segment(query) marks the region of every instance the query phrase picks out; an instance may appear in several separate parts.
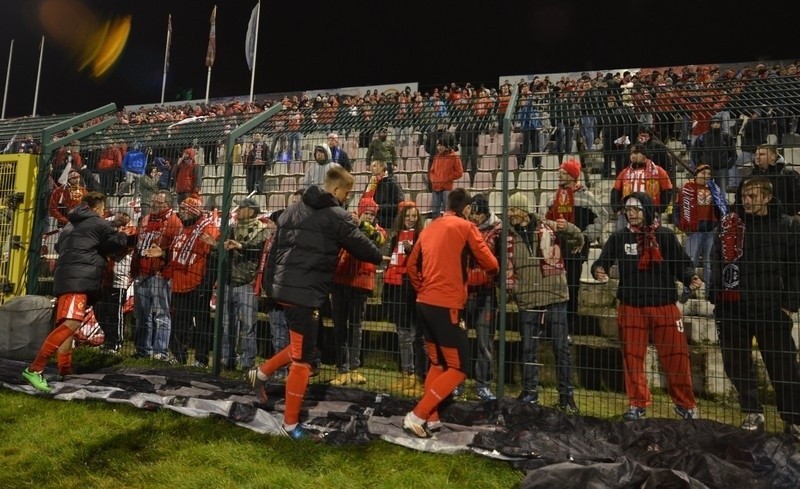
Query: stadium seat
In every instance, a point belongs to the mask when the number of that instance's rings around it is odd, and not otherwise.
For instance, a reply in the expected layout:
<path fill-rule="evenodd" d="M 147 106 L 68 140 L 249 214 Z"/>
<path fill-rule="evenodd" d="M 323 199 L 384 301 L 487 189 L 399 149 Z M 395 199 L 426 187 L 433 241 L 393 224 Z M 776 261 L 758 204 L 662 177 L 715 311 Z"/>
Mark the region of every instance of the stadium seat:
<path fill-rule="evenodd" d="M 422 214 L 430 212 L 432 209 L 432 193 L 428 192 L 419 192 L 416 196 L 415 200 L 417 205 L 417 207 Z"/>
<path fill-rule="evenodd" d="M 279 191 L 291 193 L 297 190 L 298 186 L 298 178 L 292 175 L 281 176 L 281 178 L 279 187 Z"/>
<path fill-rule="evenodd" d="M 534 170 L 527 170 L 527 169 L 519 172 L 517 177 L 516 188 L 522 190 L 530 190 L 538 188 L 539 184 L 537 172 Z"/>
<path fill-rule="evenodd" d="M 423 172 L 415 172 L 410 174 L 409 184 L 408 185 L 407 190 L 419 192 L 422 191 L 427 191 L 427 184 L 425 180 L 425 176 Z"/>
<path fill-rule="evenodd" d="M 472 189 L 478 191 L 485 191 L 493 189 L 494 185 L 491 172 L 479 171 L 476 175 L 475 181 L 473 185 L 472 184 Z"/>
<path fill-rule="evenodd" d="M 272 212 L 286 208 L 286 194 L 282 193 L 274 193 L 269 195 L 269 198 L 267 207 L 268 211 Z"/>

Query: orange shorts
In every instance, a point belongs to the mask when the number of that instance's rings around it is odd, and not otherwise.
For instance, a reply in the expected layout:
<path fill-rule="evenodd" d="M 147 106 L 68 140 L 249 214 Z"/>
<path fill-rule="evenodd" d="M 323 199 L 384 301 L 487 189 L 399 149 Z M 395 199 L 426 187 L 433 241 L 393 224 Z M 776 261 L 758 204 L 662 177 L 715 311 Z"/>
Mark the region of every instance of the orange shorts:
<path fill-rule="evenodd" d="M 59 325 L 66 320 L 75 320 L 82 323 L 86 315 L 87 305 L 87 295 L 83 293 L 68 293 L 59 296 L 56 311 L 56 324 Z"/>

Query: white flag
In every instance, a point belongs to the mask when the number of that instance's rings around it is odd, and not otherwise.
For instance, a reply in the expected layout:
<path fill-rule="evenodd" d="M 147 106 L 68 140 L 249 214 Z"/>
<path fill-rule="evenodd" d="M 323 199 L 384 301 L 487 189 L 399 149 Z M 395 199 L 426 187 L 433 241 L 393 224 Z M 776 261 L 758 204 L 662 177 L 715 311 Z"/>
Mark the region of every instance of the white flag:
<path fill-rule="evenodd" d="M 249 20 L 245 43 L 245 54 L 248 67 L 252 72 L 254 61 L 254 57 L 256 46 L 258 16 L 259 14 L 260 2 L 252 9 L 250 20 Z"/>

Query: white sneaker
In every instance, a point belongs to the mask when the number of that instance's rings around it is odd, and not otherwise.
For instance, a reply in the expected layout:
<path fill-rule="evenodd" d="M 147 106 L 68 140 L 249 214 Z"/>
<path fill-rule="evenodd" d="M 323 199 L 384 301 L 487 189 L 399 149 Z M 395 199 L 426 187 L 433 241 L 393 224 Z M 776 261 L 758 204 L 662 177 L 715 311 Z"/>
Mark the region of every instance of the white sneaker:
<path fill-rule="evenodd" d="M 403 427 L 404 431 L 419 438 L 430 438 L 431 435 L 426 428 L 424 423 L 421 424 L 414 421 L 411 417 L 412 413 L 410 411 L 404 418 L 403 423 Z"/>

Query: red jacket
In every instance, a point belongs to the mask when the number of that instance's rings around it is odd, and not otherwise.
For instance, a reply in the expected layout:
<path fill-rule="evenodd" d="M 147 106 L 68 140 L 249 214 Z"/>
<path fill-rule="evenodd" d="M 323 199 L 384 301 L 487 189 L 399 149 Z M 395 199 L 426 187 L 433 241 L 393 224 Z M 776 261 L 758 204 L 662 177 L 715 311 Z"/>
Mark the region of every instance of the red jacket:
<path fill-rule="evenodd" d="M 407 274 L 407 263 L 408 257 L 403 246 L 400 243 L 404 241 L 409 241 L 413 244 L 415 241 L 415 230 L 403 230 L 399 232 L 396 243 L 392 250 L 391 260 L 384 274 L 384 283 L 392 285 L 402 285 L 403 281 L 403 277 Z"/>
<path fill-rule="evenodd" d="M 355 258 L 346 250 L 342 249 L 339 255 L 339 260 L 334 277 L 333 282 L 338 284 L 345 285 L 367 291 L 373 291 L 375 283 L 375 275 L 377 267 L 371 263 L 360 261 Z M 380 234 L 377 245 L 380 246 L 385 240 L 386 234 L 384 230 L 376 224 L 375 231 Z"/>
<path fill-rule="evenodd" d="M 463 175 L 463 166 L 460 157 L 451 150 L 447 150 L 435 156 L 429 170 L 429 180 L 433 191 L 449 191 L 453 189 L 453 182 Z"/>
<path fill-rule="evenodd" d="M 202 216 L 193 225 L 184 227 L 174 240 L 169 253 L 169 263 L 163 274 L 165 278 L 172 279 L 172 292 L 183 293 L 191 291 L 201 285 L 205 274 L 208 257 L 213 248 L 202 240 L 202 235 L 207 235 L 216 241 L 219 237 L 220 232 L 212 216 Z"/>
<path fill-rule="evenodd" d="M 449 211 L 441 217 L 435 220 L 421 233 L 409 257 L 407 265 L 409 280 L 417 292 L 417 301 L 424 304 L 454 309 L 464 309 L 467 298 L 467 260 L 470 253 L 474 256 L 478 264 L 490 273 L 496 273 L 499 268 L 498 261 L 473 223 Z"/>
<path fill-rule="evenodd" d="M 195 149 L 190 148 L 184 151 L 184 156 L 178 161 L 173 170 L 174 174 L 175 190 L 178 193 L 200 193 L 197 187 L 196 178 Z"/>
<path fill-rule="evenodd" d="M 182 224 L 176 213 L 171 209 L 157 214 L 152 213 L 142 218 L 139 228 L 136 246 L 133 256 L 131 268 L 131 276 L 151 276 L 161 272 L 167 262 L 167 257 L 152 258 L 143 256 L 144 251 L 150 248 L 154 244 L 158 246 L 167 254 L 176 236 L 181 233 Z"/>
<path fill-rule="evenodd" d="M 83 186 L 79 186 L 72 190 L 69 184 L 65 184 L 55 189 L 51 196 L 49 206 L 49 212 L 51 216 L 57 220 L 59 224 L 64 225 L 68 224 L 67 214 L 73 209 L 79 205 L 83 197 L 87 192 Z"/>

